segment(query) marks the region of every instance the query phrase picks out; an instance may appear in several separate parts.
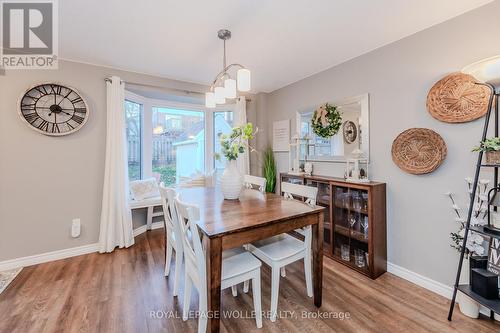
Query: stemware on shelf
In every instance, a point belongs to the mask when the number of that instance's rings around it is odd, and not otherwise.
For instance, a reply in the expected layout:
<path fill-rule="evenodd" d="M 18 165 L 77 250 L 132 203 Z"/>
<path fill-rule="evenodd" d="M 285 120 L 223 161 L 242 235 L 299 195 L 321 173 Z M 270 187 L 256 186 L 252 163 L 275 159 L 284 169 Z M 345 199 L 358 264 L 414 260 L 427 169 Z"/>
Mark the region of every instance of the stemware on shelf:
<path fill-rule="evenodd" d="M 350 208 L 350 194 L 348 193 L 343 193 L 342 198 L 343 208 L 348 209 Z"/>
<path fill-rule="evenodd" d="M 354 251 L 355 265 L 360 268 L 361 268 L 365 267 L 366 263 L 365 262 L 365 252 L 361 249 L 355 249 Z"/>
<path fill-rule="evenodd" d="M 368 209 L 368 192 L 362 192 L 362 204 L 363 210 L 367 211 Z"/>
<path fill-rule="evenodd" d="M 369 217 L 365 216 L 361 218 L 360 224 L 363 229 L 364 239 L 368 239 L 368 226 L 369 228 L 368 218 Z"/>
<path fill-rule="evenodd" d="M 350 261 L 350 246 L 346 244 L 342 244 L 341 247 L 341 259 L 345 261 Z"/>
<path fill-rule="evenodd" d="M 353 228 L 357 221 L 357 217 L 356 214 L 350 214 L 348 221 L 349 223 L 350 228 L 352 233 L 354 233 L 354 232 Z"/>
<path fill-rule="evenodd" d="M 352 195 L 352 205 L 354 210 L 358 212 L 360 212 L 362 208 L 362 198 L 359 193 L 360 192 L 353 192 Z"/>

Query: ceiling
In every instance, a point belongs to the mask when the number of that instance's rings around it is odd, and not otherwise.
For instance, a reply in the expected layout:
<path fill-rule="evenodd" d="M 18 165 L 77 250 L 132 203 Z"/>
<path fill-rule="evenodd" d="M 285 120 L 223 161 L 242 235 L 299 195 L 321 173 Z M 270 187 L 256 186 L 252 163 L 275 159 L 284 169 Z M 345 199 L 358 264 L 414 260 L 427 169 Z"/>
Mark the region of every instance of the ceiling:
<path fill-rule="evenodd" d="M 492 1 L 488 0 L 328 0 L 302 1 L 280 0 L 176 0 L 65 0 L 59 2 L 60 58 L 117 68 L 197 83 L 209 84 L 222 66 L 222 43 L 217 37 L 217 31 L 222 27 L 232 31 L 233 37 L 228 43 L 228 62 L 242 63 L 252 71 L 252 92 L 270 92 L 326 69 L 444 21 Z"/>

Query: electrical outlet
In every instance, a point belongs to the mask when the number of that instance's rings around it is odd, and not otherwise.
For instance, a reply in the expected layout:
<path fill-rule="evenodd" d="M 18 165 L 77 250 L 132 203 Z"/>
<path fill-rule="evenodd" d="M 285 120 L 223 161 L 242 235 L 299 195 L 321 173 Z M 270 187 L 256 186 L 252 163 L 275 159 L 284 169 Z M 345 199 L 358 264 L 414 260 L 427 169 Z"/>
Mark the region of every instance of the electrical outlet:
<path fill-rule="evenodd" d="M 81 222 L 79 218 L 76 218 L 72 220 L 71 232 L 71 236 L 74 238 L 76 238 L 80 236 L 81 230 Z"/>

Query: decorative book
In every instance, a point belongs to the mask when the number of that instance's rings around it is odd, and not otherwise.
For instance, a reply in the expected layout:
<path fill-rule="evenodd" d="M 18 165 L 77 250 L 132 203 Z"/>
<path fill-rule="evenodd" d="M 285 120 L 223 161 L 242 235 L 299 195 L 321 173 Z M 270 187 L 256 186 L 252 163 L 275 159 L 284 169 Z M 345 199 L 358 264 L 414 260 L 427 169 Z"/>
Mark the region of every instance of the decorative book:
<path fill-rule="evenodd" d="M 497 238 L 491 237 L 489 245 L 489 252 L 487 270 L 498 275 L 500 275 L 500 238 Z"/>

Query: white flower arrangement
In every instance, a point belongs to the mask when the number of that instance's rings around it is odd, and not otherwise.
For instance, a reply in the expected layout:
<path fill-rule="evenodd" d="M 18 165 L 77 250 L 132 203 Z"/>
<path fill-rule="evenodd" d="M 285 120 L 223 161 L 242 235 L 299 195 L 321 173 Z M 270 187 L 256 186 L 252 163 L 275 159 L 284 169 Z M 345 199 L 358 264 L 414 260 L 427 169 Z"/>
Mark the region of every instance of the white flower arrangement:
<path fill-rule="evenodd" d="M 491 182 L 487 179 L 480 179 L 477 186 L 476 195 L 472 203 L 468 204 L 464 215 L 461 214 L 462 210 L 458 204 L 457 204 L 453 193 L 449 191 L 443 194 L 449 198 L 452 204 L 452 208 L 456 216 L 455 221 L 460 224 L 458 231 L 450 233 L 450 237 L 452 241 L 451 246 L 460 252 L 462 249 L 463 239 L 465 235 L 465 228 L 467 220 L 467 215 L 470 204 L 474 205 L 470 223 L 471 226 L 479 226 L 486 225 L 487 211 L 488 206 L 487 197 L 488 184 Z M 483 244 L 485 240 L 480 234 L 470 231 L 467 241 L 466 248 L 466 255 L 485 255 L 485 250 Z M 472 178 L 468 177 L 464 179 L 466 180 L 468 197 L 472 194 L 473 184 Z"/>

